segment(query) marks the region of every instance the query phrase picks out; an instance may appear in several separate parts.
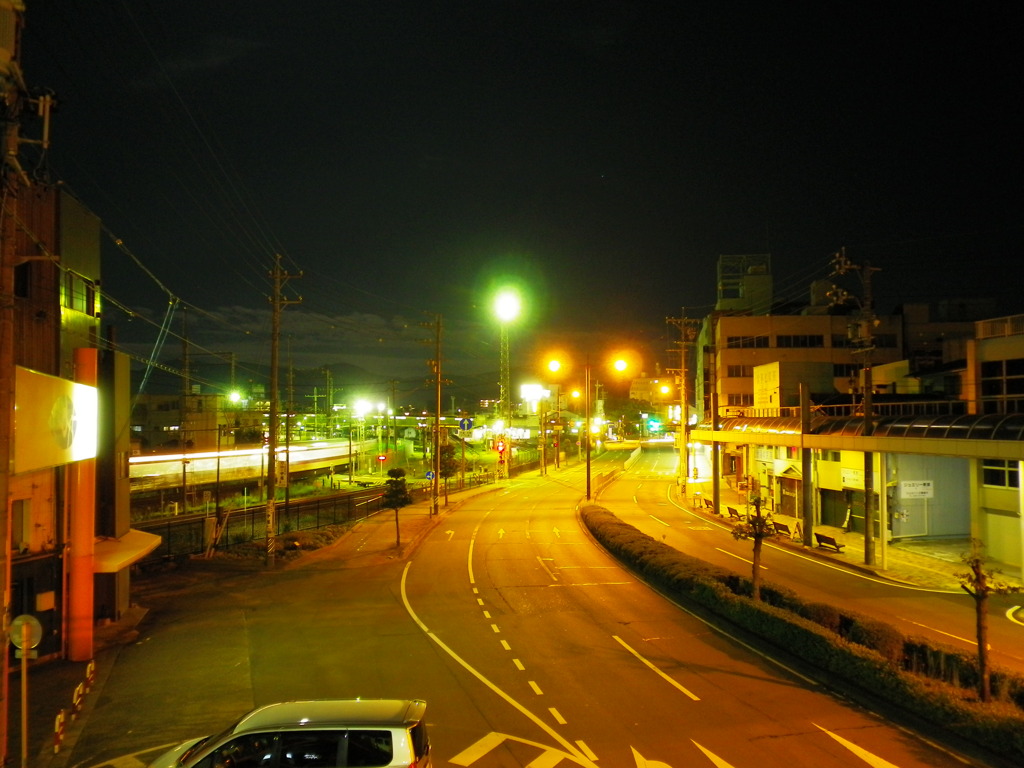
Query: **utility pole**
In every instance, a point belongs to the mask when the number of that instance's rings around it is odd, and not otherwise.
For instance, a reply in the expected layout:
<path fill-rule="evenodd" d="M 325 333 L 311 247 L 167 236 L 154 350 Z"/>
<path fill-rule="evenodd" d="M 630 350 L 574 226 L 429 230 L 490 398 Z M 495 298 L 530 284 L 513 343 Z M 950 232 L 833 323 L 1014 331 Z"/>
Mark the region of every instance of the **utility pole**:
<path fill-rule="evenodd" d="M 12 454 L 15 368 L 14 304 L 15 238 L 19 195 L 31 184 L 18 160 L 20 140 L 19 123 L 27 89 L 20 70 L 20 51 L 18 47 L 21 32 L 23 7 L 20 3 L 6 3 L 0 10 L 0 95 L 3 101 L 3 145 L 0 223 L 0 505 L 0 597 L 2 601 L 2 636 L 4 647 L 0 664 L 0 765 L 7 765 L 9 692 L 9 652 L 6 646 L 11 620 L 11 552 L 8 539 L 10 522 L 8 510 L 9 482 L 13 458 Z"/>
<path fill-rule="evenodd" d="M 678 467 L 678 482 L 681 496 L 685 499 L 687 482 L 689 477 L 689 459 L 688 446 L 689 424 L 687 382 L 687 360 L 690 348 L 697 337 L 699 321 L 687 318 L 684 306 L 679 318 L 666 318 L 666 322 L 679 330 L 681 339 L 677 344 L 680 357 L 680 369 L 667 369 L 669 373 L 677 375 L 680 411 L 680 427 L 677 433 L 677 443 L 679 452 Z"/>
<path fill-rule="evenodd" d="M 878 322 L 873 309 L 872 275 L 880 268 L 871 267 L 870 261 L 858 266 L 847 259 L 844 246 L 833 258 L 833 275 L 843 275 L 851 271 L 859 272 L 863 290 L 863 298 L 859 301 L 860 311 L 857 317 L 857 324 L 851 327 L 849 336 L 856 355 L 862 355 L 863 417 L 862 435 L 870 438 L 873 434 L 873 382 L 871 354 L 874 349 L 874 329 Z M 875 565 L 874 523 L 875 519 L 874 476 L 874 453 L 868 450 L 863 453 L 864 501 L 864 562 L 868 565 Z M 834 302 L 844 302 L 856 299 L 843 290 L 834 286 L 829 295 Z M 887 532 L 887 522 L 883 520 L 880 533 L 884 542 Z M 883 484 L 882 493 L 886 492 Z"/>
<path fill-rule="evenodd" d="M 436 314 L 432 323 L 421 323 L 421 326 L 434 329 L 434 359 L 428 361 L 433 377 L 427 380 L 427 385 L 433 385 L 435 392 L 435 415 L 433 435 L 432 477 L 432 497 L 431 516 L 439 513 L 440 477 L 440 449 L 442 389 L 443 384 L 447 383 L 442 377 L 442 315 Z"/>
<path fill-rule="evenodd" d="M 397 406 L 397 380 L 389 380 L 391 394 L 388 406 L 389 416 L 389 428 L 388 449 L 393 439 L 394 445 L 394 449 L 396 457 L 398 452 L 398 442 L 396 426 L 396 415 L 395 411 Z"/>
<path fill-rule="evenodd" d="M 271 298 L 272 314 L 268 441 L 266 523 L 266 564 L 269 568 L 274 565 L 276 544 L 276 519 L 277 457 L 279 418 L 279 388 L 278 384 L 279 364 L 280 316 L 284 306 L 301 303 L 301 298 L 296 300 L 284 300 L 281 294 L 283 286 L 290 278 L 303 276 L 301 272 L 297 275 L 291 275 L 281 270 L 281 256 L 276 254 L 274 268 L 270 274 L 273 281 L 273 294 Z"/>

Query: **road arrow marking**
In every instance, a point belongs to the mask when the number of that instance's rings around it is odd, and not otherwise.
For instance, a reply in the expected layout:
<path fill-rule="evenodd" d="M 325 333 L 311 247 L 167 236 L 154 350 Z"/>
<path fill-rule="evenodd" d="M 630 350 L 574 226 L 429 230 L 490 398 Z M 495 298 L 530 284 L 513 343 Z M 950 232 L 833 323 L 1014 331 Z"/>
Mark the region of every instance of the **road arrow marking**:
<path fill-rule="evenodd" d="M 631 747 L 632 752 L 637 768 L 672 768 L 668 764 L 660 761 L 654 761 L 645 759 L 635 748 Z"/>
<path fill-rule="evenodd" d="M 450 529 L 445 532 L 448 536 L 448 540 L 451 541 L 455 531 Z"/>
<path fill-rule="evenodd" d="M 1017 605 L 1007 610 L 1006 615 L 1009 620 L 1020 625 L 1024 626 L 1024 622 L 1021 621 L 1016 618 L 1016 613 L 1021 610 L 1021 606 Z"/>
<path fill-rule="evenodd" d="M 505 530 L 501 527 L 498 532 L 499 540 L 503 538 L 505 534 Z"/>
<path fill-rule="evenodd" d="M 566 761 L 587 768 L 597 768 L 590 750 L 582 745 L 580 754 L 572 754 L 566 751 L 559 750 L 537 742 L 496 732 L 491 732 L 478 740 L 460 753 L 449 759 L 450 764 L 460 766 L 470 766 L 507 742 L 523 744 L 537 748 L 542 754 L 528 764 L 537 768 L 552 768 Z M 665 764 L 647 763 L 652 768 Z"/>
<path fill-rule="evenodd" d="M 691 740 L 694 745 L 704 753 L 713 764 L 719 768 L 734 768 L 731 764 L 727 762 L 723 759 L 711 752 L 695 741 Z"/>
<path fill-rule="evenodd" d="M 894 764 L 889 762 L 830 731 L 816 724 L 814 725 L 861 759 L 875 768 L 899 768 Z"/>

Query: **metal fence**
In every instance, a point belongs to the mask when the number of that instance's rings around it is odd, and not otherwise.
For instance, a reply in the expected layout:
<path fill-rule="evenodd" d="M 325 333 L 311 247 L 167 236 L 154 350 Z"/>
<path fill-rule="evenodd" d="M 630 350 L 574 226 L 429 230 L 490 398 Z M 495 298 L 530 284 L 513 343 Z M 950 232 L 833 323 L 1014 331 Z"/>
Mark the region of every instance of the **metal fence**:
<path fill-rule="evenodd" d="M 382 510 L 383 486 L 378 493 L 358 492 L 342 495 L 275 504 L 276 536 L 292 532 L 314 530 L 334 525 L 350 524 L 368 517 Z M 163 519 L 136 523 L 132 527 L 161 536 L 162 544 L 139 563 L 144 566 L 157 561 L 200 554 L 207 550 L 216 525 L 215 516 L 207 515 Z M 228 512 L 225 527 L 217 544 L 217 549 L 223 551 L 266 539 L 266 505 Z M 476 473 L 465 478 L 465 482 L 449 482 L 449 493 L 495 482 L 493 473 Z M 432 492 L 431 484 L 408 485 L 413 502 L 430 501 Z"/>

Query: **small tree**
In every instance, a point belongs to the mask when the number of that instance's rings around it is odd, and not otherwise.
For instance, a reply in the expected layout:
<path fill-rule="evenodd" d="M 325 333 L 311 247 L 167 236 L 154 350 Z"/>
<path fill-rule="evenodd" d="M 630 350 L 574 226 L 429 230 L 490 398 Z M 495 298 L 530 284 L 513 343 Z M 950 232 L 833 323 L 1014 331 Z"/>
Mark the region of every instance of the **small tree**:
<path fill-rule="evenodd" d="M 760 601 L 760 587 L 761 581 L 760 564 L 763 541 L 775 535 L 774 530 L 768 520 L 760 514 L 761 497 L 754 496 L 749 500 L 754 509 L 753 515 L 748 515 L 746 521 L 735 526 L 732 531 L 733 537 L 738 540 L 743 539 L 753 539 L 752 576 L 752 599 Z"/>
<path fill-rule="evenodd" d="M 445 495 L 445 506 L 448 506 L 448 480 L 456 474 L 458 467 L 458 463 L 455 457 L 455 446 L 448 442 L 440 446 L 439 453 L 439 477 L 445 481 L 444 485 Z"/>
<path fill-rule="evenodd" d="M 955 574 L 961 586 L 974 600 L 976 612 L 976 634 L 979 670 L 978 683 L 978 695 L 982 702 L 991 701 L 991 681 L 988 639 L 988 597 L 993 594 L 1007 594 L 1020 591 L 1020 587 L 1007 584 L 996 579 L 1000 571 L 985 568 L 986 559 L 983 541 L 971 538 L 971 552 L 961 554 L 961 559 L 970 570 L 967 572 Z"/>
<path fill-rule="evenodd" d="M 393 509 L 395 513 L 396 537 L 396 547 L 401 546 L 398 511 L 412 502 L 412 497 L 407 487 L 405 478 L 406 472 L 404 468 L 394 468 L 387 471 L 389 479 L 385 483 L 386 487 L 381 502 L 383 507 Z"/>

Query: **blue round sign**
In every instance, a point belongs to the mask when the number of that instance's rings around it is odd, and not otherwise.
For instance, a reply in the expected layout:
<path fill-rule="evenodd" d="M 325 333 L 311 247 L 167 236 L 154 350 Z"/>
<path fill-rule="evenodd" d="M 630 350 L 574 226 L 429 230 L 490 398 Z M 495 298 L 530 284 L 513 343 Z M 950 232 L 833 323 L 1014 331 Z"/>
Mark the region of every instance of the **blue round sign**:
<path fill-rule="evenodd" d="M 435 474 L 433 471 L 427 471 L 426 474 L 426 478 L 431 480 L 434 478 Z"/>

